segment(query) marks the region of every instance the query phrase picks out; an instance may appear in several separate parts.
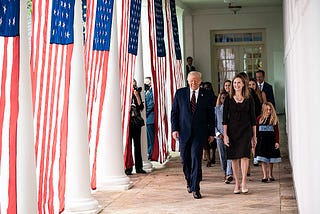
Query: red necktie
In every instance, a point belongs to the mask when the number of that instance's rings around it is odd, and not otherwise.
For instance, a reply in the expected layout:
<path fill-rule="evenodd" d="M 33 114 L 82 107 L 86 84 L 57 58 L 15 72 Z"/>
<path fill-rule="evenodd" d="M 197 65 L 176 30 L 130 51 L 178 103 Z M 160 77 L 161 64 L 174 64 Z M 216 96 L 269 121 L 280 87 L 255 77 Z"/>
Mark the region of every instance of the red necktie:
<path fill-rule="evenodd" d="M 196 102 L 195 91 L 192 92 L 191 103 L 191 107 L 192 113 L 194 113 L 196 108 Z"/>

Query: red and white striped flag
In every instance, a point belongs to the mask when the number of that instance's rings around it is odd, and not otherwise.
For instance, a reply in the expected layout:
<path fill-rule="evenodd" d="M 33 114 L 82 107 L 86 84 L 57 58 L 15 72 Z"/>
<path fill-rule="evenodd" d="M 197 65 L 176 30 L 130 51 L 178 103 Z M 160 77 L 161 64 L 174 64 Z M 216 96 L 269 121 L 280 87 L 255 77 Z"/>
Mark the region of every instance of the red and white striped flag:
<path fill-rule="evenodd" d="M 0 137 L 1 135 L 0 144 L 0 206 L 1 208 L 0 213 L 17 213 L 17 176 L 16 172 L 17 168 L 17 127 L 19 108 L 19 39 L 19 12 L 20 2 L 18 1 L 4 0 L 0 2 L 1 9 L 0 16 L 0 67 L 1 72 L 0 87 Z"/>
<path fill-rule="evenodd" d="M 121 99 L 122 107 L 121 105 L 122 115 L 123 143 L 124 145 L 124 161 L 125 169 L 132 168 L 134 164 L 133 161 L 132 150 L 132 146 L 129 137 L 129 130 L 130 110 L 132 94 L 132 81 L 134 76 L 136 65 L 136 59 L 138 47 L 138 36 L 141 18 L 141 0 L 122 0 L 122 18 L 121 22 L 120 45 L 119 59 L 120 69 L 120 83 Z"/>
<path fill-rule="evenodd" d="M 106 90 L 109 57 L 110 43 L 112 35 L 111 29 L 112 23 L 112 17 L 114 5 L 114 0 L 87 0 L 86 25 L 85 48 L 85 60 L 86 82 L 88 125 L 89 132 L 88 136 L 90 147 L 91 178 L 91 188 L 96 190 L 96 166 L 98 146 L 99 142 L 102 113 Z"/>
<path fill-rule="evenodd" d="M 181 51 L 179 39 L 178 25 L 176 13 L 176 9 L 175 0 L 166 0 L 166 15 L 168 39 L 168 52 L 169 56 L 168 58 L 169 64 L 170 90 L 169 97 L 169 101 L 173 102 L 174 95 L 177 89 L 183 87 L 184 83 L 181 56 Z M 171 149 L 174 151 L 178 150 L 175 140 L 172 137 L 171 142 Z"/>
<path fill-rule="evenodd" d="M 167 66 L 166 63 L 166 54 L 164 38 L 164 22 L 163 15 L 162 0 L 148 0 L 148 8 L 149 30 L 149 43 L 150 47 L 151 63 L 151 70 L 153 78 L 154 98 L 154 115 L 155 132 L 154 149 L 152 154 L 151 159 L 162 163 L 166 161 L 169 154 L 168 151 L 168 123 L 166 107 L 166 101 L 167 97 L 166 88 L 166 82 L 167 78 L 166 71 Z"/>
<path fill-rule="evenodd" d="M 66 166 L 68 126 L 68 110 L 71 62 L 73 46 L 74 0 L 33 0 L 32 17 L 31 64 L 32 89 L 34 112 L 35 148 L 37 169 L 38 201 L 38 213 L 55 213 L 62 212 L 64 208 L 65 196 Z"/>
<path fill-rule="evenodd" d="M 2 48 L 0 50 L 0 70 L 2 71 L 0 77 L 0 92 L 1 96 L 0 115 L 0 187 L 0 213 L 36 213 L 37 209 L 35 161 L 34 156 L 33 123 L 31 92 L 30 67 L 30 55 L 28 45 L 27 14 L 27 6 L 25 1 L 14 1 L 1 1 L 0 24 L 0 44 Z"/>

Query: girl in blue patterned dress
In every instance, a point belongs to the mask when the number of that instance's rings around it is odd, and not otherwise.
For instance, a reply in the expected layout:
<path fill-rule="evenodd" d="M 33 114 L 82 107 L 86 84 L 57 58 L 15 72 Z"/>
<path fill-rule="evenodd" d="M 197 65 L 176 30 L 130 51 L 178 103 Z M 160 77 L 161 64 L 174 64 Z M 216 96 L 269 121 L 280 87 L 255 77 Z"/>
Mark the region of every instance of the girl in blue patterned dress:
<path fill-rule="evenodd" d="M 278 119 L 275 110 L 271 102 L 266 102 L 262 107 L 262 111 L 261 115 L 257 119 L 257 142 L 258 140 L 256 151 L 256 155 L 257 159 L 261 164 L 263 173 L 263 177 L 262 182 L 274 181 L 273 172 L 273 164 L 281 162 L 281 159 L 279 147 L 279 138 Z"/>

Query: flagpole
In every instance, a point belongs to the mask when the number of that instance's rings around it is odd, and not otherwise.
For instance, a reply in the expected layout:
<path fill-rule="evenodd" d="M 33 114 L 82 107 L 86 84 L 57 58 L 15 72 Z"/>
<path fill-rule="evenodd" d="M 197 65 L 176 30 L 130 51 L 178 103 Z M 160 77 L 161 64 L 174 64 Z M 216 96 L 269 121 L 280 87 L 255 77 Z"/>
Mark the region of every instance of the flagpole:
<path fill-rule="evenodd" d="M 136 71 L 135 78 L 137 80 L 138 86 L 142 86 L 144 89 L 144 73 L 143 60 L 142 39 L 142 30 L 140 25 L 139 32 L 139 40 L 138 44 L 139 44 L 137 55 L 136 69 L 134 70 Z M 146 130 L 146 126 L 148 125 L 146 125 L 141 128 L 141 152 L 143 163 L 143 169 L 148 172 L 154 171 L 153 170 L 152 165 L 150 161 L 148 159 L 148 148 Z M 146 122 L 146 107 L 145 98 L 145 94 L 144 91 L 141 95 L 143 101 L 145 106 L 142 112 L 142 116 Z"/>
<path fill-rule="evenodd" d="M 36 172 L 34 142 L 33 133 L 34 135 L 33 125 L 31 81 L 30 72 L 30 58 L 28 42 L 27 6 L 25 1 L 21 0 L 20 4 L 20 61 L 19 70 L 20 74 L 19 85 L 19 110 L 17 126 L 17 199 L 17 213 L 37 213 Z"/>
<path fill-rule="evenodd" d="M 97 190 L 126 190 L 132 187 L 132 183 L 126 174 L 125 176 L 124 169 L 123 149 L 122 138 L 121 104 L 119 66 L 118 42 L 117 19 L 117 4 L 121 4 L 121 1 L 114 1 L 113 16 L 112 21 L 111 36 L 107 77 L 107 81 L 105 97 L 105 101 L 103 104 L 100 139 L 99 146 L 97 153 Z"/>
<path fill-rule="evenodd" d="M 84 51 L 82 25 L 82 9 L 81 0 L 76 0 L 75 3 L 74 30 L 75 28 L 74 39 L 74 45 L 71 62 L 70 85 L 70 90 L 68 116 L 68 126 L 69 130 L 68 135 L 68 143 L 66 165 L 66 176 L 65 207 L 64 213 L 97 213 L 101 211 L 101 206 L 99 206 L 98 201 L 93 198 L 91 194 L 90 185 L 89 149 L 88 138 L 88 132 L 86 108 L 86 92 L 84 62 Z"/>

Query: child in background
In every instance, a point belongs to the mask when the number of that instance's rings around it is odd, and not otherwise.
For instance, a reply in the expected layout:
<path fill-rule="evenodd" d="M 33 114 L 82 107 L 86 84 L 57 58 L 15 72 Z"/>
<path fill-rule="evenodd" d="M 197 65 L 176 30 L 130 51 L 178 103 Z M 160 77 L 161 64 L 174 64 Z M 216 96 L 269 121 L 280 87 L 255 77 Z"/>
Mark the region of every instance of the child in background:
<path fill-rule="evenodd" d="M 271 102 L 266 102 L 262 107 L 262 111 L 261 115 L 257 119 L 257 140 L 256 157 L 259 162 L 261 162 L 263 174 L 262 182 L 274 181 L 273 172 L 273 164 L 281 162 L 281 159 L 279 147 L 279 138 L 278 119 L 275 110 Z M 266 169 L 269 168 L 269 170 Z"/>
<path fill-rule="evenodd" d="M 223 123 L 222 125 L 223 117 L 223 104 L 226 96 L 228 96 L 228 92 L 224 91 L 222 91 L 218 96 L 216 105 L 215 110 L 215 133 L 219 155 L 221 166 L 221 168 L 224 173 L 224 182 L 227 184 L 231 184 L 229 183 L 233 180 L 232 173 L 232 162 L 231 160 L 227 160 L 226 147 L 224 144 L 223 139 Z"/>

